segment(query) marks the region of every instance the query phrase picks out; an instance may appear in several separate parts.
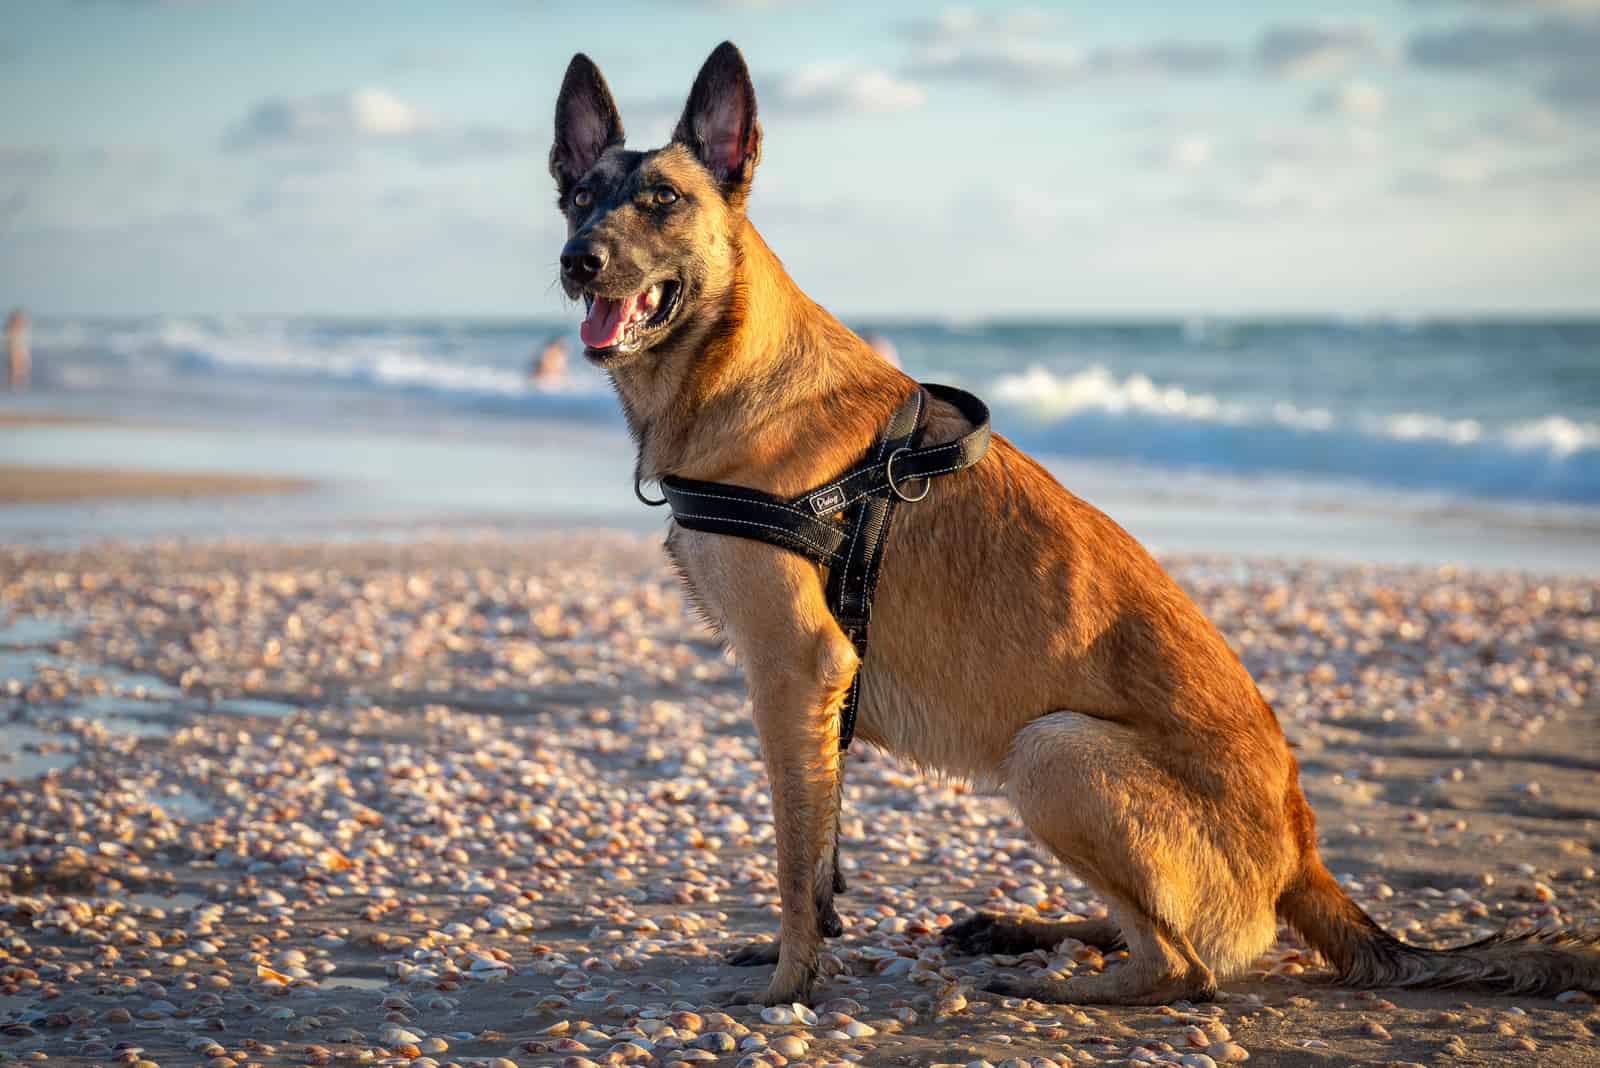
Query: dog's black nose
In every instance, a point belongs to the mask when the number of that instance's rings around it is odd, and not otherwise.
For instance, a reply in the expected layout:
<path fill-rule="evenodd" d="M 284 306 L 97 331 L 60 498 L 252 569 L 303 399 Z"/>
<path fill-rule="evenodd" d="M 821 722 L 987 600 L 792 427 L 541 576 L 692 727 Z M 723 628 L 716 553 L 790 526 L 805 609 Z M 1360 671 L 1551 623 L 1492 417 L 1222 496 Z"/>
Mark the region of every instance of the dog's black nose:
<path fill-rule="evenodd" d="M 570 241 L 564 247 L 560 256 L 560 262 L 563 274 L 574 282 L 581 284 L 593 281 L 603 270 L 606 265 L 608 257 L 605 247 L 585 238 L 578 238 Z"/>

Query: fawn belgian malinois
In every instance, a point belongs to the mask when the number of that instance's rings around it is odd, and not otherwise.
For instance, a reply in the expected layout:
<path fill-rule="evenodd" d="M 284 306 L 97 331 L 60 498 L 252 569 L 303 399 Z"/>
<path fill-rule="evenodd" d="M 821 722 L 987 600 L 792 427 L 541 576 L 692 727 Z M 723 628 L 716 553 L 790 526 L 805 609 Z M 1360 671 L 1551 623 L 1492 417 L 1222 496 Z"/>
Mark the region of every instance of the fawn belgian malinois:
<path fill-rule="evenodd" d="M 1224 638 L 1144 549 L 1112 520 L 1059 485 L 1040 465 L 997 435 L 980 463 L 931 483 L 925 501 L 901 507 L 889 529 L 860 694 L 859 737 L 924 767 L 1001 786 L 1030 830 L 1107 902 L 1109 920 L 1062 922 L 978 914 L 944 933 L 959 951 L 1016 954 L 1071 939 L 1129 951 L 1120 966 L 1062 981 L 999 978 L 990 989 L 1046 1001 L 1145 1004 L 1205 998 L 1272 944 L 1280 916 L 1329 959 L 1344 982 L 1364 986 L 1467 986 L 1524 994 L 1600 988 L 1600 939 L 1565 933 L 1502 935 L 1445 952 L 1406 945 L 1385 933 L 1341 888 L 1321 863 L 1296 764 L 1272 711 Z M 588 305 L 581 332 L 587 358 L 610 374 L 638 449 L 636 475 L 717 480 L 791 497 L 854 465 L 915 384 L 798 289 L 745 214 L 762 143 L 753 84 L 739 50 L 725 42 L 703 64 L 669 145 L 652 151 L 627 150 L 618 110 L 597 66 L 581 53 L 572 59 L 559 93 L 550 163 L 569 237 L 559 256 L 563 290 Z M 822 938 L 834 934 L 840 711 L 859 659 L 825 604 L 822 567 L 774 545 L 674 526 L 666 543 L 701 609 L 743 662 L 773 797 L 782 914 L 779 942 L 736 952 L 734 963 L 776 963 L 764 1002 L 799 1002 L 811 996 Z M 954 406 L 932 403 L 925 441 L 951 440 L 969 428 Z"/>

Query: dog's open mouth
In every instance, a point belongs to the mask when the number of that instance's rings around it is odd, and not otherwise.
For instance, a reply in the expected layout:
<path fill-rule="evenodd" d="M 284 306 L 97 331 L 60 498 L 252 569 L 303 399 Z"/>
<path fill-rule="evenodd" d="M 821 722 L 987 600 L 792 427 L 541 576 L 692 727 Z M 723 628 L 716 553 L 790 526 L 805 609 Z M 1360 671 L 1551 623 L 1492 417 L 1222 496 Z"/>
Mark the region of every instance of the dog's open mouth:
<path fill-rule="evenodd" d="M 638 293 L 621 297 L 608 297 L 586 292 L 587 315 L 580 327 L 580 336 L 592 355 L 603 357 L 635 351 L 643 347 L 666 327 L 676 309 L 681 289 L 680 282 L 670 280 L 655 284 Z"/>

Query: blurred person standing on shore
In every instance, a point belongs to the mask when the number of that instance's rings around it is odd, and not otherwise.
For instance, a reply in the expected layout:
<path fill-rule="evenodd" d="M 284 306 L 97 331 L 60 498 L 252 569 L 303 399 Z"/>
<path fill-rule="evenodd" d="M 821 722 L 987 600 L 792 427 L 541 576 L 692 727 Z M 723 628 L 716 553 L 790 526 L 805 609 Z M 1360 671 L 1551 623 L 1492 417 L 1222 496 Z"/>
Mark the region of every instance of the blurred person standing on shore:
<path fill-rule="evenodd" d="M 18 308 L 11 313 L 6 322 L 5 334 L 8 357 L 8 384 L 13 391 L 27 389 L 31 374 L 31 356 L 29 346 L 29 321 L 24 309 Z"/>

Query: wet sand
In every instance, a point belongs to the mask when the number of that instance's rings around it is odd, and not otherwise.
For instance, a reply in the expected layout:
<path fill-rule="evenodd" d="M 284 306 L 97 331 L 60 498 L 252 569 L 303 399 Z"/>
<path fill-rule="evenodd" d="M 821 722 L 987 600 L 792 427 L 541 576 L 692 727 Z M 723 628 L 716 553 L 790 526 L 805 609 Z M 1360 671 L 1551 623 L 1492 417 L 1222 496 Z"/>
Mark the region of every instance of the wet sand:
<path fill-rule="evenodd" d="M 314 483 L 302 479 L 240 474 L 89 467 L 0 465 L 0 504 L 29 504 L 102 499 L 180 498 L 292 493 L 310 488 Z"/>
<path fill-rule="evenodd" d="M 91 425 L 110 421 L 47 411 L 8 410 L 0 409 L 0 428 L 9 427 L 27 428 L 26 427 Z"/>
<path fill-rule="evenodd" d="M 738 670 L 703 633 L 651 538 L 595 535 L 368 544 L 6 550 L 0 557 L 0 685 L 5 687 L 0 790 L 0 1060 L 112 1065 L 387 1064 L 483 1066 L 625 1064 L 1041 1065 L 1151 1063 L 1571 1065 L 1600 1064 L 1596 1000 L 1346 990 L 1314 982 L 1320 964 L 1289 934 L 1213 1004 L 1130 1009 L 1036 1005 L 978 992 L 995 968 L 1094 971 L 1116 961 L 1076 942 L 1019 960 L 947 955 L 936 932 L 972 907 L 1093 917 L 1101 904 L 1026 835 L 1001 801 L 918 773 L 861 745 L 851 753 L 844 830 L 851 891 L 839 900 L 848 933 L 830 946 L 814 1013 L 722 1007 L 718 991 L 764 985 L 768 970 L 724 966 L 724 951 L 776 931 L 775 869 L 767 794 Z M 1452 944 L 1513 926 L 1600 925 L 1600 715 L 1594 659 L 1600 647 L 1600 583 L 1588 579 L 1178 556 L 1167 561 L 1241 652 L 1297 745 L 1329 865 L 1382 924 L 1417 944 Z"/>

